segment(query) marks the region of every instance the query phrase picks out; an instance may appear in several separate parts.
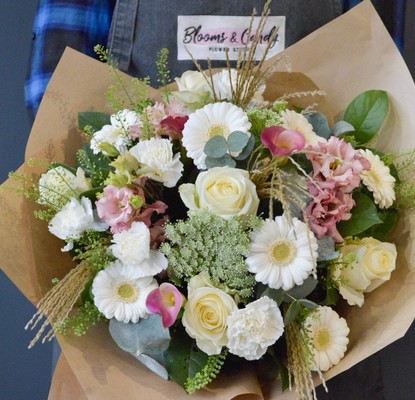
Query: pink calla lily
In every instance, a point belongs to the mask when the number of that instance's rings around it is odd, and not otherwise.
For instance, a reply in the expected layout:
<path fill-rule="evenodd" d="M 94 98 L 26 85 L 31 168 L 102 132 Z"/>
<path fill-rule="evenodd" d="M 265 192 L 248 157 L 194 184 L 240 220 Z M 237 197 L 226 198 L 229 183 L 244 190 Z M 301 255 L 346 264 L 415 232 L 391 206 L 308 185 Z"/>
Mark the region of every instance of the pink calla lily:
<path fill-rule="evenodd" d="M 265 147 L 267 147 L 271 152 L 273 156 L 278 156 L 290 154 L 295 151 L 302 150 L 305 145 L 305 138 L 301 133 L 294 130 L 288 130 L 281 126 L 271 126 L 263 130 L 261 134 L 261 141 Z"/>
<path fill-rule="evenodd" d="M 150 292 L 146 300 L 147 309 L 152 313 L 157 314 L 161 314 L 163 326 L 166 328 L 171 326 L 175 321 L 183 303 L 183 296 L 175 286 L 169 283 L 162 283 L 159 287 Z"/>

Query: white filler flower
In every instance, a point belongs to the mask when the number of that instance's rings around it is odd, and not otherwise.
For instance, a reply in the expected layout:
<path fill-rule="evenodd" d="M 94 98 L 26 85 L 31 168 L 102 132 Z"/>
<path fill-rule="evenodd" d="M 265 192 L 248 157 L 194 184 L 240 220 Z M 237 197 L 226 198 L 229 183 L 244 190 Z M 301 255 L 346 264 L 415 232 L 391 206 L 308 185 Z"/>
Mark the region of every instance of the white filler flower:
<path fill-rule="evenodd" d="M 252 241 L 249 250 L 249 254 L 246 260 L 250 272 L 255 274 L 256 281 L 261 282 L 272 288 L 277 289 L 289 290 L 296 285 L 301 285 L 314 269 L 316 266 L 318 245 L 314 234 L 307 228 L 306 224 L 294 217 L 291 222 L 284 216 L 277 216 L 275 220 L 267 219 L 260 229 L 252 233 L 251 237 Z"/>
<path fill-rule="evenodd" d="M 142 277 L 156 275 L 167 267 L 168 262 L 166 257 L 158 251 L 150 249 L 150 232 L 147 226 L 143 222 L 135 221 L 132 224 L 130 229 L 114 234 L 112 240 L 113 244 L 109 247 L 115 257 L 119 259 L 123 264 L 135 267 L 137 276 Z"/>
<path fill-rule="evenodd" d="M 336 312 L 328 306 L 320 307 L 307 318 L 304 323 L 307 334 L 314 348 L 314 359 L 315 363 L 314 370 L 326 371 L 342 359 L 347 349 L 349 329 L 345 319 L 340 317 Z"/>
<path fill-rule="evenodd" d="M 114 318 L 125 323 L 131 322 L 136 323 L 142 318 L 146 318 L 148 314 L 146 303 L 147 296 L 150 292 L 158 287 L 156 280 L 152 277 L 146 277 L 142 278 L 138 276 L 137 269 L 131 266 L 125 266 L 119 261 L 115 261 L 99 272 L 94 279 L 92 286 L 92 292 L 94 296 L 94 302 L 99 311 L 104 314 L 107 319 Z"/>
<path fill-rule="evenodd" d="M 360 173 L 360 176 L 365 186 L 373 193 L 374 201 L 381 208 L 390 208 L 395 200 L 395 193 L 394 189 L 395 179 L 390 173 L 390 169 L 382 162 L 379 156 L 374 154 L 368 149 L 360 150 L 360 153 L 369 161 L 371 166 L 369 170 L 365 170 Z"/>
<path fill-rule="evenodd" d="M 152 138 L 149 140 L 143 140 L 133 147 L 129 151 L 143 166 L 144 175 L 156 181 L 163 183 L 163 185 L 170 188 L 175 186 L 182 175 L 183 165 L 180 159 L 180 155 L 178 152 L 175 156 L 173 153 L 172 143 L 168 139 L 158 138 Z"/>
<path fill-rule="evenodd" d="M 228 348 L 231 353 L 249 360 L 256 360 L 264 355 L 268 347 L 274 344 L 280 338 L 284 331 L 283 318 L 276 302 L 265 296 L 249 304 L 243 309 L 236 309 L 228 318 Z"/>
<path fill-rule="evenodd" d="M 202 108 L 191 114 L 183 129 L 183 144 L 187 151 L 188 157 L 192 158 L 198 169 L 206 169 L 204 148 L 209 139 L 218 135 L 223 136 L 226 140 L 230 134 L 235 131 L 249 132 L 251 125 L 245 112 L 240 108 L 230 103 L 222 102 L 218 103 L 209 104 Z"/>

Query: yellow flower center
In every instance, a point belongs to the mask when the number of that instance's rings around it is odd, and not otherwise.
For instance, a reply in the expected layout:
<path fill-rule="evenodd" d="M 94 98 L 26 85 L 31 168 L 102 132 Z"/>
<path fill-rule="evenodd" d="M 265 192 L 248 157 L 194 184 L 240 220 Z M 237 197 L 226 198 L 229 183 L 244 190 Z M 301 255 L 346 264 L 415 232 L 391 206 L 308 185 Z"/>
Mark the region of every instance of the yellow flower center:
<path fill-rule="evenodd" d="M 213 124 L 209 127 L 208 132 L 209 139 L 210 138 L 214 136 L 220 136 L 227 137 L 229 132 L 227 127 L 225 125 L 221 124 L 217 123 L 219 124 Z"/>
<path fill-rule="evenodd" d="M 296 253 L 296 249 L 294 245 L 290 241 L 286 240 L 277 241 L 272 247 L 270 255 L 274 263 L 281 265 L 286 265 L 292 262 L 295 257 Z"/>
<path fill-rule="evenodd" d="M 137 299 L 138 295 L 138 291 L 136 287 L 131 284 L 127 282 L 123 282 L 119 284 L 118 284 L 115 290 L 115 292 L 118 298 L 124 302 L 129 303 L 133 302 Z"/>
<path fill-rule="evenodd" d="M 331 342 L 331 336 L 329 330 L 325 327 L 318 329 L 317 331 L 314 338 L 314 343 L 316 350 L 321 351 L 326 350 L 329 346 Z"/>

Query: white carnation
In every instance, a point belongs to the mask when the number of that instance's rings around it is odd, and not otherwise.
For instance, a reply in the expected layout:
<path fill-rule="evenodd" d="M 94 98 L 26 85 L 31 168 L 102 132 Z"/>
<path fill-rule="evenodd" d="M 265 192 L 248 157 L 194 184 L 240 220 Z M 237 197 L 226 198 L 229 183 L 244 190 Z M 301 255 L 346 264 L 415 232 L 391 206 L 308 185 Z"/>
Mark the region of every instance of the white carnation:
<path fill-rule="evenodd" d="M 164 183 L 163 185 L 170 188 L 175 186 L 181 177 L 183 169 L 183 165 L 180 159 L 180 155 L 178 152 L 175 156 L 173 153 L 172 143 L 168 139 L 158 138 L 152 138 L 148 140 L 141 141 L 136 145 L 130 149 L 130 152 L 143 166 L 144 175 L 156 181 Z"/>
<path fill-rule="evenodd" d="M 113 235 L 113 244 L 110 248 L 114 256 L 118 259 L 125 265 L 136 267 L 138 277 L 152 276 L 157 274 L 167 267 L 167 260 L 165 256 L 158 251 L 150 249 L 150 232 L 145 223 L 136 221 L 132 223 L 131 228 L 120 232 Z"/>
<path fill-rule="evenodd" d="M 228 348 L 231 353 L 249 360 L 256 360 L 266 353 L 268 347 L 272 345 L 282 336 L 284 329 L 283 318 L 276 302 L 265 296 L 249 304 L 243 309 L 237 309 L 229 316 L 227 321 L 228 325 Z"/>

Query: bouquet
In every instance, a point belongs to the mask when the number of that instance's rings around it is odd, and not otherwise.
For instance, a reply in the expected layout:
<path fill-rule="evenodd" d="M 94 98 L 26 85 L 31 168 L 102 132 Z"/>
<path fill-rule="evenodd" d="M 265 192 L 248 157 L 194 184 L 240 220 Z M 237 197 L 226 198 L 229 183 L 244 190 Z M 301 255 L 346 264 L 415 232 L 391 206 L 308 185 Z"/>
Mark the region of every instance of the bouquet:
<path fill-rule="evenodd" d="M 249 50 L 236 69 L 186 71 L 176 82 L 177 86 L 167 86 L 166 52 L 160 52 L 158 66 L 163 87 L 155 92 L 146 81 L 131 80 L 116 72 L 120 86 L 111 88 L 105 99 L 113 108 L 105 113 L 103 101 L 92 111 L 81 110 L 69 136 L 56 143 L 32 142 L 43 154 L 32 151 L 31 183 L 24 193 L 37 202 L 24 204 L 37 214 L 30 239 L 35 254 L 38 278 L 43 296 L 31 325 L 41 325 L 35 340 L 52 338 L 56 331 L 78 377 L 86 368 L 75 364 L 88 346 L 106 348 L 110 342 L 101 334 L 107 325 L 111 336 L 125 354 L 109 344 L 110 350 L 129 367 L 115 370 L 132 380 L 133 355 L 148 369 L 140 368 L 140 375 L 152 382 L 146 390 L 158 390 L 162 378 L 172 380 L 181 386 L 167 386 L 177 398 L 186 392 L 203 397 L 206 390 L 239 381 L 235 373 L 245 374 L 248 390 L 237 385 L 224 394 L 227 399 L 243 393 L 261 393 L 252 383 L 254 369 L 263 386 L 274 392 L 276 379 L 285 390 L 294 382 L 298 399 L 314 398 L 313 370 L 324 381 L 348 353 L 350 366 L 358 360 L 352 354 L 360 349 L 355 339 L 369 323 L 359 314 L 391 278 L 404 274 L 395 260 L 401 256 L 391 235 L 399 222 L 400 211 L 410 207 L 414 193 L 412 184 L 405 179 L 413 164 L 412 152 L 381 151 L 385 127 L 392 103 L 387 91 L 370 88 L 348 99 L 335 117 L 328 106 L 339 92 L 326 94 L 303 74 L 275 73 L 285 56 L 265 62 L 259 67 L 249 59 Z M 86 363 L 99 364 L 106 372 L 112 358 L 106 351 L 89 352 Z M 51 265 L 47 255 L 61 252 L 58 257 L 73 268 L 62 273 L 67 264 Z M 47 231 L 60 240 L 39 243 L 38 232 Z M 59 92 L 49 91 L 50 99 L 59 99 Z M 66 117 L 61 104 L 56 118 Z M 36 131 L 45 121 L 37 120 Z M 47 167 L 39 160 L 47 156 Z M 55 330 L 45 331 L 49 323 Z"/>

